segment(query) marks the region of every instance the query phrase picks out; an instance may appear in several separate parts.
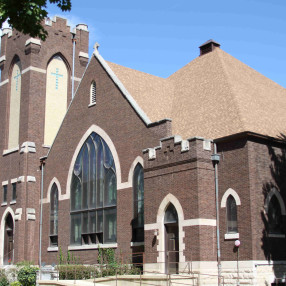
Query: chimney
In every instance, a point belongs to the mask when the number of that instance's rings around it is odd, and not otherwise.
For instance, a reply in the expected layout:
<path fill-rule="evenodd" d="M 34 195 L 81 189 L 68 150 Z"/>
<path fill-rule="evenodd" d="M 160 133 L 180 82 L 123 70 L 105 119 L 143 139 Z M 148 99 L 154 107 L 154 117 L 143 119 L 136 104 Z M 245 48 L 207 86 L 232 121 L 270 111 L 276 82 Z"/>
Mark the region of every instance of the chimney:
<path fill-rule="evenodd" d="M 208 53 L 213 51 L 216 48 L 220 48 L 220 44 L 211 39 L 210 39 L 199 47 L 200 49 L 200 56 L 201 56 Z"/>

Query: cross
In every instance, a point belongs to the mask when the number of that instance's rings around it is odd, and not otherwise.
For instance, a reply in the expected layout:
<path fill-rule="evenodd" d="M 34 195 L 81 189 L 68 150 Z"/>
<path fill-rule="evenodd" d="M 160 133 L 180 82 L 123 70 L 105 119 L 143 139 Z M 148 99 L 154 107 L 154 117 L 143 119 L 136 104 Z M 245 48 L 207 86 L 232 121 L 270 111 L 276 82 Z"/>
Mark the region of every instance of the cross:
<path fill-rule="evenodd" d="M 58 81 L 59 77 L 63 77 L 63 75 L 59 74 L 59 68 L 56 68 L 56 73 L 51 72 L 53 73 L 50 74 L 56 76 L 56 90 L 58 90 Z"/>
<path fill-rule="evenodd" d="M 20 74 L 17 68 L 16 73 L 17 73 L 15 77 L 14 75 L 14 79 L 16 79 L 16 92 L 18 89 L 18 79 L 21 75 L 21 72 Z"/>

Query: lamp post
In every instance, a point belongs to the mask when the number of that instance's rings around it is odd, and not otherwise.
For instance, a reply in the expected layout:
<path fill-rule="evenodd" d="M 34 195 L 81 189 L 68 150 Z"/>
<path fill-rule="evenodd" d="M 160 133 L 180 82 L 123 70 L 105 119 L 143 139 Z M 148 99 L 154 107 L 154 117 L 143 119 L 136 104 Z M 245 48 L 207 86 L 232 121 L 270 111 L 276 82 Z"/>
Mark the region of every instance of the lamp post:
<path fill-rule="evenodd" d="M 239 278 L 239 252 L 240 240 L 235 240 L 235 246 L 237 249 L 237 285 L 240 285 Z"/>

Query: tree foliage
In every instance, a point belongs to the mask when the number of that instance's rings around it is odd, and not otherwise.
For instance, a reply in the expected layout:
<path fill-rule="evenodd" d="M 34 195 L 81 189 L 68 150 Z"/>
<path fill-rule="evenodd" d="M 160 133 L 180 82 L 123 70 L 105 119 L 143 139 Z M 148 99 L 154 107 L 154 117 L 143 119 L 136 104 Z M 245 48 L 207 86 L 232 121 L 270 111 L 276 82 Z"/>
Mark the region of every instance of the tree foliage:
<path fill-rule="evenodd" d="M 29 34 L 33 37 L 38 37 L 43 40 L 45 40 L 47 36 L 47 32 L 42 25 L 43 21 L 48 15 L 47 8 L 47 1 L 58 6 L 62 11 L 71 11 L 71 0 L 0 0 L 0 21 L 1 27 L 7 19 L 11 27 L 16 29 L 21 32 L 25 34 Z"/>

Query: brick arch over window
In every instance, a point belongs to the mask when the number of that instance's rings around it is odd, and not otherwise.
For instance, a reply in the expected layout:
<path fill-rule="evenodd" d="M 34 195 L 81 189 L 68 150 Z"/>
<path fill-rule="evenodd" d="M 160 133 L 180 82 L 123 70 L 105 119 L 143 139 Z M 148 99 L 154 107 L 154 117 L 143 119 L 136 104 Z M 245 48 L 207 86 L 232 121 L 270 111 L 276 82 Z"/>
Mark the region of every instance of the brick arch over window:
<path fill-rule="evenodd" d="M 13 209 L 9 207 L 8 206 L 2 216 L 1 222 L 0 235 L 0 265 L 3 265 L 4 261 L 3 253 L 4 251 L 4 241 L 5 223 L 6 219 L 9 214 L 12 216 L 14 228 L 14 234 L 15 232 L 15 215 Z"/>
<path fill-rule="evenodd" d="M 282 196 L 281 196 L 279 191 L 275 188 L 272 188 L 270 192 L 268 194 L 266 198 L 264 207 L 267 214 L 268 212 L 268 210 L 269 204 L 273 196 L 275 195 L 279 203 L 281 209 L 281 213 L 282 215 L 286 215 L 285 206 Z"/>
<path fill-rule="evenodd" d="M 185 244 L 183 240 L 185 236 L 185 231 L 184 233 L 183 228 L 184 216 L 183 209 L 178 199 L 172 194 L 168 194 L 162 201 L 158 209 L 157 216 L 157 223 L 159 232 L 157 237 L 158 241 L 157 249 L 158 253 L 157 262 L 160 263 L 161 271 L 164 271 L 164 267 L 165 257 L 164 253 L 165 249 L 165 241 L 164 220 L 165 214 L 167 209 L 170 204 L 173 204 L 177 212 L 178 216 L 178 221 L 179 243 L 179 262 L 185 262 L 185 257 L 183 252 L 185 249 Z"/>
<path fill-rule="evenodd" d="M 232 195 L 235 200 L 236 204 L 237 205 L 241 205 L 241 202 L 239 197 L 236 191 L 230 188 L 224 193 L 224 194 L 221 201 L 221 208 L 222 208 L 226 207 L 227 199 L 230 196 L 228 195 Z"/>

